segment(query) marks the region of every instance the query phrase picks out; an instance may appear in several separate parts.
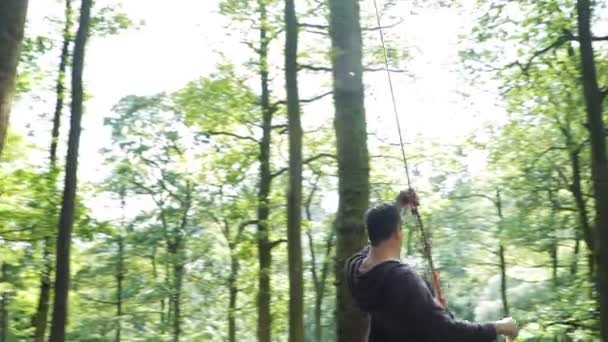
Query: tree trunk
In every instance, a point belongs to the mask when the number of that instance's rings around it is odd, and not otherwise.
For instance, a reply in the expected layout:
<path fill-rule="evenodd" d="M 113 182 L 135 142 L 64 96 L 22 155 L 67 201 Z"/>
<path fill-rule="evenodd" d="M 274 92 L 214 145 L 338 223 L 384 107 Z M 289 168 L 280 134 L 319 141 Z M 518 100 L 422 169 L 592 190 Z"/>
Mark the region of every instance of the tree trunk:
<path fill-rule="evenodd" d="M 339 191 L 339 205 L 336 222 L 337 236 L 335 271 L 337 300 L 336 305 L 336 337 L 338 342 L 353 342 L 366 340 L 368 320 L 365 314 L 356 308 L 351 298 L 345 278 L 344 267 L 345 260 L 367 243 L 363 219 L 369 200 L 369 159 L 367 145 L 366 123 L 364 103 L 364 92 L 362 78 L 362 43 L 358 0 L 330 0 L 330 33 L 332 44 L 332 61 L 335 114 L 334 125 L 336 133 L 338 161 Z"/>
<path fill-rule="evenodd" d="M 580 250 L 580 237 L 577 235 L 575 238 L 575 245 L 574 249 L 573 258 L 570 268 L 570 274 L 574 276 L 576 276 L 578 272 L 578 265 Z"/>
<path fill-rule="evenodd" d="M 53 122 L 50 147 L 49 166 L 49 181 L 51 189 L 55 189 L 58 172 L 56 163 L 57 159 L 57 150 L 61 120 L 64 104 L 66 71 L 69 58 L 69 48 L 71 41 L 72 11 L 71 0 L 66 0 L 65 5 L 65 23 L 63 35 L 63 42 L 57 76 L 56 83 L 56 101 L 53 118 Z M 51 278 L 53 270 L 52 257 L 52 234 L 48 234 L 43 241 L 43 256 L 44 264 L 40 282 L 40 290 L 34 324 L 35 331 L 34 336 L 34 342 L 43 342 L 45 338 L 47 325 L 51 287 Z M 54 200 L 51 200 L 51 204 L 50 213 L 51 217 L 56 217 L 56 212 Z"/>
<path fill-rule="evenodd" d="M 501 296 L 503 307 L 503 313 L 507 318 L 510 314 L 507 296 L 507 282 L 506 273 L 505 252 L 504 247 L 501 243 L 499 246 L 500 269 L 501 273 Z"/>
<path fill-rule="evenodd" d="M 153 277 L 154 281 L 156 282 L 158 278 L 158 274 L 156 258 L 156 246 L 153 246 L 153 251 L 151 257 L 151 262 Z M 164 298 L 160 300 L 159 320 L 161 329 L 165 324 L 165 319 L 164 314 L 165 306 L 165 302 Z"/>
<path fill-rule="evenodd" d="M 178 257 L 174 266 L 173 274 L 174 278 L 173 299 L 173 323 L 172 321 L 173 329 L 173 342 L 179 342 L 181 334 L 181 301 L 183 276 L 184 272 L 184 267 L 183 262 L 181 256 L 175 256 Z"/>
<path fill-rule="evenodd" d="M 118 257 L 116 277 L 117 284 L 116 303 L 116 330 L 115 341 L 117 342 L 121 341 L 122 320 L 123 310 L 123 282 L 125 274 L 124 265 L 124 241 L 122 236 L 119 236 L 117 240 L 118 253 Z"/>
<path fill-rule="evenodd" d="M 285 71 L 288 117 L 289 147 L 289 183 L 287 205 L 288 224 L 287 229 L 288 259 L 290 292 L 289 303 L 289 342 L 304 342 L 305 338 L 303 311 L 303 285 L 302 262 L 301 229 L 302 197 L 302 130 L 300 116 L 298 84 L 298 67 L 297 63 L 298 43 L 298 26 L 294 0 L 285 0 Z"/>
<path fill-rule="evenodd" d="M 71 0 L 65 0 L 65 20 L 66 20 L 63 33 L 63 40 L 58 71 L 55 88 L 56 92 L 56 101 L 53 119 L 52 136 L 50 154 L 51 165 L 54 169 L 56 159 L 57 159 L 56 155 L 59 137 L 59 132 L 61 124 L 61 119 L 65 98 L 65 86 L 66 72 L 69 60 L 69 49 L 72 38 L 71 34 L 72 26 L 72 11 Z"/>
<path fill-rule="evenodd" d="M 574 150 L 569 152 L 569 156 L 572 170 L 572 182 L 570 189 L 574 198 L 577 209 L 579 224 L 583 233 L 583 237 L 588 248 L 593 254 L 594 246 L 594 240 L 592 227 L 589 222 L 588 213 L 582 187 L 582 182 L 580 160 L 579 155 L 581 150 Z"/>
<path fill-rule="evenodd" d="M 34 325 L 35 329 L 34 338 L 34 342 L 44 342 L 47 326 L 51 287 L 52 262 L 51 253 L 51 236 L 46 236 L 43 242 L 43 251 L 44 269 L 43 269 L 40 281 L 40 293 L 38 301 L 36 313 L 34 317 Z"/>
<path fill-rule="evenodd" d="M 58 229 L 56 252 L 56 274 L 52 324 L 50 342 L 61 342 L 66 340 L 66 329 L 68 309 L 68 298 L 70 275 L 70 254 L 71 236 L 74 220 L 77 180 L 78 153 L 81 129 L 81 122 L 83 111 L 83 87 L 82 80 L 84 65 L 86 41 L 88 37 L 92 0 L 82 0 L 81 11 L 79 22 L 79 26 L 74 45 L 72 76 L 71 124 L 68 142 L 68 150 L 65 169 L 65 185 Z"/>
<path fill-rule="evenodd" d="M 237 282 L 239 266 L 237 255 L 235 255 L 235 251 L 231 251 L 231 262 L 230 275 L 228 281 L 229 298 L 228 317 L 228 342 L 236 342 L 236 306 L 238 293 Z"/>
<path fill-rule="evenodd" d="M 257 217 L 258 222 L 257 227 L 257 236 L 259 267 L 257 305 L 258 312 L 257 331 L 258 342 L 271 342 L 271 327 L 272 323 L 270 303 L 270 287 L 271 245 L 269 238 L 268 220 L 269 216 L 269 197 L 272 179 L 270 168 L 270 151 L 273 110 L 270 103 L 270 98 L 268 64 L 268 45 L 269 41 L 267 29 L 268 19 L 266 1 L 259 0 L 258 4 L 260 15 L 260 36 L 259 59 L 261 90 L 262 130 L 262 138 L 260 142 L 259 160 L 260 166 Z"/>
<path fill-rule="evenodd" d="M 24 32 L 28 4 L 28 0 L 4 0 L 0 2 L 0 50 L 2 53 L 0 55 L 0 157 L 1 157 L 5 142 L 8 128 L 10 111 L 14 94 L 17 69 L 19 61 Z"/>
<path fill-rule="evenodd" d="M 407 237 L 407 241 L 406 254 L 408 257 L 412 255 L 413 253 L 413 244 L 414 246 L 413 239 L 413 229 L 408 229 Z"/>
<path fill-rule="evenodd" d="M 591 23 L 591 5 L 589 0 L 577 0 L 578 30 L 581 57 L 583 89 L 586 106 L 587 118 L 587 126 L 590 133 L 591 145 L 592 183 L 596 209 L 595 227 L 596 231 L 595 242 L 595 252 L 597 259 L 596 279 L 599 296 L 600 318 L 601 335 L 603 341 L 608 341 L 608 159 L 606 153 L 606 139 L 603 119 L 602 94 L 598 85 L 595 59 L 592 42 Z"/>
<path fill-rule="evenodd" d="M 9 292 L 2 292 L 0 295 L 1 296 L 0 301 L 0 342 L 7 342 L 8 340 L 9 325 L 8 310 L 7 308 L 9 299 Z M 0 268 L 0 278 L 3 282 L 7 282 L 7 264 L 3 262 Z"/>
<path fill-rule="evenodd" d="M 166 332 L 172 321 L 173 300 L 173 296 L 170 291 L 169 294 L 162 304 L 165 306 L 166 312 L 164 315 L 164 322 L 161 328 L 161 332 L 164 333 Z M 165 275 L 165 283 L 167 288 L 171 289 L 173 285 L 170 280 L 170 268 L 169 261 L 164 261 Z"/>
<path fill-rule="evenodd" d="M 501 241 L 499 244 L 499 255 L 501 278 L 501 296 L 503 307 L 503 312 L 505 316 L 509 316 L 509 309 L 507 293 L 508 286 L 507 285 L 507 276 L 506 272 L 507 268 L 505 257 L 505 247 Z M 502 202 L 500 190 L 496 189 L 494 202 L 498 218 L 499 218 L 498 227 L 498 232 L 499 240 L 502 230 L 504 217 L 502 208 Z"/>

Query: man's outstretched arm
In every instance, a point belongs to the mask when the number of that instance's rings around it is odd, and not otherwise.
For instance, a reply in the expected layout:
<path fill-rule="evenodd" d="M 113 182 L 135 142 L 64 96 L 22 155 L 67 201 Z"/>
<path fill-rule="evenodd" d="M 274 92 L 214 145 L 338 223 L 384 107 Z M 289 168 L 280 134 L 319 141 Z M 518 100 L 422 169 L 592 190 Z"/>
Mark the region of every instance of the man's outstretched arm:
<path fill-rule="evenodd" d="M 411 270 L 403 270 L 400 275 L 403 292 L 402 297 L 402 304 L 414 311 L 410 313 L 418 326 L 425 331 L 425 335 L 434 336 L 436 340 L 441 341 L 478 342 L 486 342 L 495 341 L 498 335 L 505 335 L 514 338 L 517 334 L 517 329 L 513 321 L 504 320 L 493 323 L 473 323 L 452 318 L 441 306 L 436 303 L 428 289 L 421 278 Z"/>

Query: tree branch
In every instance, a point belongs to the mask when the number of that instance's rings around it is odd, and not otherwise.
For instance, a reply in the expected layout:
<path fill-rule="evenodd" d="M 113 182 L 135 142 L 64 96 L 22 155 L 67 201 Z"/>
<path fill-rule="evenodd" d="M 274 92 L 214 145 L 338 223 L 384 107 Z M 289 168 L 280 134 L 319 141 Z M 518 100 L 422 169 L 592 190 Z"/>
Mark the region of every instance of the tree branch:
<path fill-rule="evenodd" d="M 602 101 L 605 100 L 606 96 L 608 96 L 608 87 L 605 87 L 601 88 L 601 90 L 600 95 L 602 99 Z"/>
<path fill-rule="evenodd" d="M 253 141 L 251 142 L 259 143 L 259 141 L 253 137 L 249 136 L 244 136 L 236 134 L 231 132 L 219 131 L 207 131 L 204 133 L 211 135 L 229 136 L 237 139 L 244 140 Z"/>
<path fill-rule="evenodd" d="M 397 22 L 383 26 L 371 27 L 364 27 L 360 29 L 364 32 L 375 31 L 382 29 L 382 30 L 387 29 L 393 28 L 403 23 L 403 18 L 400 18 Z"/>
<path fill-rule="evenodd" d="M 280 240 L 276 240 L 269 243 L 269 248 L 272 249 L 283 243 L 287 243 L 287 240 L 285 239 L 278 239 Z"/>
<path fill-rule="evenodd" d="M 304 23 L 298 23 L 299 28 L 300 27 L 307 28 L 311 28 L 321 30 L 329 30 L 329 26 L 325 25 L 314 24 Z"/>
<path fill-rule="evenodd" d="M 323 67 L 306 64 L 299 64 L 298 66 L 298 70 L 308 70 L 318 72 L 332 72 L 332 68 L 328 67 Z M 382 67 L 368 67 L 370 66 L 362 68 L 364 72 L 371 72 L 386 71 L 386 68 Z M 389 67 L 388 71 L 394 73 L 404 73 L 407 71 L 400 69 L 390 69 Z"/>
<path fill-rule="evenodd" d="M 366 72 L 378 72 L 380 71 L 383 72 L 388 70 L 384 67 L 364 67 L 363 71 L 364 70 Z M 388 72 L 395 73 L 405 73 L 406 71 L 407 70 L 399 69 L 393 69 L 390 68 L 389 67 Z"/>
<path fill-rule="evenodd" d="M 319 154 L 311 157 L 304 160 L 303 160 L 302 164 L 305 165 L 310 163 L 321 158 L 330 158 L 334 159 L 338 158 L 335 155 L 327 153 L 321 153 Z M 271 174 L 271 178 L 275 178 L 279 176 L 289 170 L 289 169 L 290 168 L 286 167 L 275 172 L 275 173 Z"/>
<path fill-rule="evenodd" d="M 332 68 L 328 67 L 322 67 L 305 64 L 298 64 L 298 70 L 308 70 L 313 71 L 328 72 L 332 72 Z"/>
<path fill-rule="evenodd" d="M 256 220 L 249 220 L 240 223 L 237 230 L 237 234 L 234 240 L 234 241 L 237 245 L 239 243 L 243 232 L 245 228 L 249 225 L 257 224 L 260 221 Z"/>
<path fill-rule="evenodd" d="M 305 99 L 300 99 L 300 103 L 311 103 L 316 101 L 333 94 L 333 91 L 327 91 L 327 92 L 320 94 L 311 98 Z"/>
<path fill-rule="evenodd" d="M 504 68 L 510 68 L 514 66 L 519 66 L 523 73 L 527 75 L 530 68 L 535 59 L 546 53 L 551 50 L 556 49 L 560 47 L 567 42 L 572 40 L 576 40 L 574 36 L 568 33 L 566 33 L 560 37 L 548 46 L 544 48 L 533 53 L 532 55 L 525 64 L 522 64 L 518 61 L 509 64 Z"/>
<path fill-rule="evenodd" d="M 317 95 L 311 98 L 305 99 L 301 99 L 300 98 L 299 103 L 304 104 L 311 103 L 316 101 L 333 94 L 333 91 L 327 91 L 327 92 Z M 284 100 L 281 100 L 272 105 L 273 107 L 277 107 L 280 105 L 286 105 L 288 101 Z M 279 125 L 275 125 L 271 127 L 273 128 L 287 128 L 287 124 L 283 124 Z"/>
<path fill-rule="evenodd" d="M 115 305 L 118 303 L 113 301 L 108 301 L 94 298 L 90 297 L 87 295 L 80 293 L 79 295 L 84 299 L 90 301 L 102 304 L 111 305 Z"/>

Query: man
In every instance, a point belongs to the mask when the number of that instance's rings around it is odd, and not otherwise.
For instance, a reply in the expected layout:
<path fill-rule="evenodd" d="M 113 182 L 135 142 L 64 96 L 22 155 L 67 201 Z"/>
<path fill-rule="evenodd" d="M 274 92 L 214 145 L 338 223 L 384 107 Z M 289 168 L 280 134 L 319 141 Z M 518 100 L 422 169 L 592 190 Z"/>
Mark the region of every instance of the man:
<path fill-rule="evenodd" d="M 503 335 L 511 339 L 516 337 L 518 333 L 517 325 L 511 317 L 492 323 L 479 324 L 456 320 L 449 314 L 433 296 L 422 278 L 409 266 L 399 261 L 403 234 L 401 228 L 401 209 L 416 209 L 418 202 L 415 192 L 411 191 L 400 192 L 395 205 L 381 205 L 369 210 L 366 215 L 366 226 L 371 246 L 351 257 L 347 263 L 347 275 L 350 291 L 358 307 L 369 314 L 371 319 L 368 342 L 485 342 L 495 341 L 498 335 Z"/>

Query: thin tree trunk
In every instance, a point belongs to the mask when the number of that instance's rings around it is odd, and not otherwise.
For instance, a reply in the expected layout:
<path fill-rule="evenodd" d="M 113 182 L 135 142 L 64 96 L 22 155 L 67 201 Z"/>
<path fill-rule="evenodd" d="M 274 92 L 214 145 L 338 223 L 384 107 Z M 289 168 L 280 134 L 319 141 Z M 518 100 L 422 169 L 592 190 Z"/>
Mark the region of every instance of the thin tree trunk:
<path fill-rule="evenodd" d="M 260 35 L 259 60 L 261 91 L 262 131 L 262 138 L 260 144 L 259 158 L 260 168 L 258 195 L 257 224 L 258 234 L 257 238 L 259 267 L 258 284 L 257 307 L 258 311 L 257 332 L 258 342 L 271 342 L 271 329 L 272 321 L 270 304 L 271 300 L 270 277 L 270 268 L 272 260 L 268 223 L 269 215 L 269 197 L 272 179 L 270 168 L 270 151 L 273 110 L 270 103 L 270 98 L 268 64 L 268 45 L 269 41 L 267 29 L 268 23 L 268 16 L 265 0 L 258 0 L 258 9 L 260 13 Z"/>
<path fill-rule="evenodd" d="M 83 85 L 82 79 L 84 66 L 86 42 L 88 38 L 92 0 L 82 0 L 78 31 L 75 40 L 73 57 L 72 80 L 71 124 L 68 142 L 68 150 L 65 169 L 65 184 L 57 238 L 55 294 L 54 299 L 50 342 L 62 342 L 66 340 L 66 330 L 68 310 L 68 298 L 70 275 L 70 254 L 71 236 L 74 220 L 77 180 L 78 153 L 80 138 L 83 109 Z"/>
<path fill-rule="evenodd" d="M 122 322 L 123 310 L 123 283 L 125 270 L 124 269 L 124 241 L 122 235 L 120 235 L 117 240 L 118 254 L 118 258 L 116 278 L 117 283 L 116 304 L 116 333 L 115 338 L 116 342 L 121 341 Z"/>
<path fill-rule="evenodd" d="M 315 342 L 322 342 L 323 340 L 322 311 L 327 277 L 329 275 L 331 255 L 334 243 L 335 233 L 335 227 L 333 227 L 327 236 L 325 247 L 325 252 L 321 268 L 321 272 L 320 277 L 317 270 L 317 260 L 313 236 L 311 231 L 307 232 L 310 253 L 311 255 L 311 272 L 314 286 L 315 294 L 314 316 L 315 338 Z M 318 176 L 308 197 L 305 205 L 306 219 L 310 222 L 312 222 L 311 206 L 314 194 L 317 190 L 318 182 L 321 176 Z"/>
<path fill-rule="evenodd" d="M 558 282 L 558 266 L 559 262 L 558 258 L 559 248 L 557 240 L 552 243 L 551 248 L 549 252 L 551 260 L 552 268 L 552 278 L 553 286 L 557 288 Z"/>
<path fill-rule="evenodd" d="M 503 307 L 503 314 L 509 317 L 510 313 L 507 296 L 507 286 L 506 269 L 505 254 L 504 247 L 501 243 L 499 246 L 500 269 L 501 275 L 501 296 Z"/>
<path fill-rule="evenodd" d="M 170 291 L 169 294 L 165 301 L 165 306 L 166 310 L 164 323 L 160 330 L 165 333 L 173 320 L 172 315 L 174 305 L 173 304 L 173 295 Z M 164 264 L 165 268 L 165 283 L 167 288 L 171 289 L 173 285 L 170 280 L 171 274 L 169 262 L 166 260 Z"/>
<path fill-rule="evenodd" d="M 154 280 L 156 282 L 158 278 L 158 274 L 156 258 L 156 246 L 153 247 L 153 252 L 151 256 L 152 271 Z M 160 299 L 160 304 L 159 317 L 161 330 L 163 326 L 164 328 L 165 322 L 165 312 L 164 314 L 165 307 L 165 303 L 164 299 Z"/>
<path fill-rule="evenodd" d="M 9 123 L 9 119 L 15 88 L 16 75 L 18 66 L 23 38 L 28 5 L 28 0 L 2 0 L 0 3 L 0 106 L 0 158 L 4 147 Z"/>
<path fill-rule="evenodd" d="M 338 161 L 339 191 L 339 205 L 336 222 L 337 236 L 335 274 L 337 299 L 336 304 L 336 338 L 338 342 L 355 342 L 365 340 L 368 329 L 368 320 L 365 314 L 355 307 L 350 295 L 343 271 L 345 260 L 367 243 L 363 219 L 369 200 L 369 158 L 367 146 L 366 121 L 364 103 L 364 91 L 362 79 L 362 47 L 359 0 L 330 0 L 330 33 L 332 44 L 332 52 L 333 88 L 335 111 L 334 125 L 336 133 Z"/>
<path fill-rule="evenodd" d="M 596 214 L 595 223 L 596 234 L 595 251 L 598 263 L 596 273 L 597 285 L 599 296 L 601 339 L 608 342 L 608 158 L 606 152 L 606 138 L 603 117 L 602 94 L 598 85 L 596 67 L 592 41 L 591 24 L 591 5 L 589 0 L 577 0 L 578 30 L 581 58 L 583 90 L 586 106 L 588 129 L 590 133 L 591 143 L 592 183 L 594 193 Z"/>
<path fill-rule="evenodd" d="M 317 271 L 317 264 L 316 253 L 314 247 L 314 240 L 311 232 L 307 234 L 312 261 L 311 270 L 315 293 L 314 317 L 315 335 L 315 341 L 322 342 L 323 330 L 321 317 L 326 284 L 327 277 L 329 273 L 330 265 L 330 260 L 334 237 L 335 235 L 333 231 L 328 236 L 325 248 L 325 253 L 321 269 L 321 274 L 319 275 Z M 310 215 L 308 215 L 308 219 L 310 222 Z"/>
<path fill-rule="evenodd" d="M 302 197 L 302 132 L 299 103 L 297 59 L 298 47 L 298 26 L 294 0 L 285 0 L 285 71 L 288 115 L 289 149 L 289 181 L 287 207 L 288 224 L 287 229 L 288 259 L 290 292 L 289 303 L 289 342 L 304 342 L 305 338 L 303 311 L 303 285 L 302 262 L 301 229 Z"/>
<path fill-rule="evenodd" d="M 228 342 L 236 342 L 236 307 L 238 292 L 237 281 L 239 266 L 238 260 L 236 254 L 235 256 L 235 251 L 231 251 L 231 264 L 230 273 L 228 281 L 229 298 L 228 317 Z"/>
<path fill-rule="evenodd" d="M 51 167 L 54 168 L 56 163 L 56 159 L 59 136 L 59 132 L 61 124 L 61 119 L 65 98 L 65 85 L 66 73 L 69 60 L 69 48 L 72 41 L 72 37 L 71 33 L 72 27 L 72 0 L 65 0 L 65 20 L 66 20 L 63 33 L 63 41 L 55 88 L 56 94 L 56 101 L 53 119 L 52 135 L 50 153 Z"/>
<path fill-rule="evenodd" d="M 501 296 L 503 307 L 503 312 L 505 316 L 509 316 L 509 309 L 507 291 L 508 288 L 507 283 L 507 276 L 506 272 L 507 268 L 505 256 L 505 248 L 503 244 L 499 242 L 499 255 L 501 278 Z M 500 190 L 496 188 L 495 198 L 495 202 L 494 202 L 499 220 L 498 226 L 498 230 L 499 240 L 501 234 L 504 217 L 502 209 L 502 202 Z"/>
<path fill-rule="evenodd" d="M 321 276 L 318 283 L 317 288 L 317 297 L 315 303 L 316 320 L 318 321 L 318 328 L 317 337 L 319 338 L 318 342 L 322 341 L 323 331 L 323 327 L 321 323 L 321 318 L 322 310 L 324 299 L 327 280 L 330 270 L 330 263 L 332 250 L 334 245 L 335 234 L 335 230 L 332 226 L 332 229 L 327 239 L 325 249 L 325 253 L 322 267 L 321 272 Z"/>
<path fill-rule="evenodd" d="M 173 314 L 173 342 L 179 342 L 181 335 L 181 305 L 182 285 L 183 281 L 184 269 L 182 258 L 176 254 L 176 257 L 179 257 L 174 266 L 174 270 L 173 307 L 174 305 Z M 176 253 L 181 254 L 181 252 L 179 251 Z"/>
<path fill-rule="evenodd" d="M 45 236 L 43 243 L 43 258 L 44 262 L 43 269 L 40 281 L 40 293 L 38 301 L 36 313 L 34 317 L 34 324 L 35 328 L 34 339 L 35 342 L 44 342 L 48 319 L 48 313 L 50 305 L 51 281 L 51 277 L 53 266 L 52 267 L 51 248 L 51 236 Z"/>
<path fill-rule="evenodd" d="M 569 152 L 572 172 L 572 182 L 570 189 L 574 198 L 577 209 L 579 224 L 583 233 L 583 237 L 587 246 L 592 253 L 594 249 L 593 242 L 594 241 L 593 234 L 593 229 L 590 224 L 588 212 L 582 188 L 582 182 L 580 160 L 579 155 L 581 150 L 579 149 Z"/>
<path fill-rule="evenodd" d="M 577 275 L 578 271 L 578 265 L 580 250 L 580 237 L 577 235 L 575 238 L 575 245 L 574 249 L 573 258 L 570 269 L 570 274 L 574 276 Z"/>
<path fill-rule="evenodd" d="M 2 292 L 0 300 L 0 342 L 7 342 L 8 340 L 9 321 L 8 312 L 7 305 L 8 307 L 9 296 L 9 292 Z M 2 263 L 0 267 L 0 278 L 3 282 L 7 281 L 7 263 Z"/>
<path fill-rule="evenodd" d="M 407 243 L 406 254 L 408 257 L 412 255 L 413 253 L 413 229 L 408 229 L 407 239 Z"/>
<path fill-rule="evenodd" d="M 63 43 L 61 51 L 60 60 L 56 82 L 56 101 L 53 118 L 53 124 L 51 136 L 49 163 L 49 182 L 52 189 L 55 189 L 58 172 L 56 163 L 57 159 L 57 150 L 61 120 L 64 104 L 66 71 L 69 59 L 69 47 L 71 42 L 72 12 L 71 0 L 66 0 L 65 5 L 65 21 L 63 36 Z M 43 256 L 44 264 L 40 282 L 40 290 L 34 324 L 35 328 L 34 339 L 35 342 L 43 342 L 45 338 L 48 319 L 50 293 L 52 288 L 51 279 L 53 270 L 52 255 L 52 234 L 48 234 L 43 241 Z M 51 217 L 56 217 L 55 202 L 52 200 L 50 211 Z"/>

